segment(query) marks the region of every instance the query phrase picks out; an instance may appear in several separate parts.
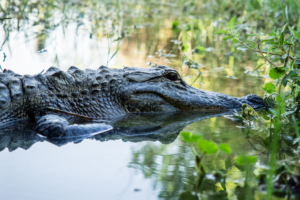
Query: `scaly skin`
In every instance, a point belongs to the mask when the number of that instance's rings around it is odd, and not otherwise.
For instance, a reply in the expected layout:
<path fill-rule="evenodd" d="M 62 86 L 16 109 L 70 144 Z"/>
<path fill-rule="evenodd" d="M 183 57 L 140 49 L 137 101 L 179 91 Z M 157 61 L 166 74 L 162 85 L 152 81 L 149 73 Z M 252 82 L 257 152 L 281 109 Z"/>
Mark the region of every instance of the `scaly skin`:
<path fill-rule="evenodd" d="M 71 124 L 69 114 L 73 114 L 93 118 L 110 118 L 128 113 L 151 112 L 168 112 L 194 110 L 223 109 L 227 110 L 234 109 L 241 109 L 243 103 L 247 103 L 255 109 L 263 108 L 263 100 L 258 96 L 251 94 L 241 98 L 233 97 L 224 94 L 199 90 L 188 85 L 175 70 L 165 66 L 159 66 L 156 68 L 145 69 L 132 67 L 133 68 L 126 67 L 122 69 L 112 69 L 102 66 L 96 70 L 81 70 L 75 67 L 70 67 L 67 72 L 62 71 L 54 67 L 49 68 L 45 73 L 32 76 L 28 75 L 21 76 L 9 70 L 5 70 L 0 75 L 0 124 L 19 119 L 28 118 L 37 119 L 42 117 L 37 123 L 37 130 L 46 136 L 50 132 L 57 131 L 59 136 L 65 132 Z"/>

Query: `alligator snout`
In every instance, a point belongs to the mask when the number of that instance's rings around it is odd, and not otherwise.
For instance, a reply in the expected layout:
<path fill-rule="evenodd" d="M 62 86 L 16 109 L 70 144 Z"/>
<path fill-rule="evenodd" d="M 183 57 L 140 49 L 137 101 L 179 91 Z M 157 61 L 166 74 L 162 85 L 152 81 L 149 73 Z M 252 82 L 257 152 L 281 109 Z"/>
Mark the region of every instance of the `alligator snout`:
<path fill-rule="evenodd" d="M 245 103 L 249 105 L 253 108 L 255 109 L 259 109 L 265 106 L 263 105 L 265 104 L 263 99 L 261 97 L 254 94 L 249 94 L 243 97 L 242 98 L 242 103 Z"/>

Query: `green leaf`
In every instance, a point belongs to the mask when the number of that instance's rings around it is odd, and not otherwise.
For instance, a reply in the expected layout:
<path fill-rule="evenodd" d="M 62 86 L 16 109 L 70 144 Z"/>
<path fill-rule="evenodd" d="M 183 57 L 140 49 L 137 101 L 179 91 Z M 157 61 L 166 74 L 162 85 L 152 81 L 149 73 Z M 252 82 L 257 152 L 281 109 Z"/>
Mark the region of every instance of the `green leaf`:
<path fill-rule="evenodd" d="M 198 54 L 204 54 L 206 52 L 206 48 L 201 46 L 197 46 L 193 51 Z"/>
<path fill-rule="evenodd" d="M 182 46 L 182 50 L 183 52 L 187 52 L 187 51 L 189 48 L 190 47 L 186 44 L 183 44 Z"/>
<path fill-rule="evenodd" d="M 246 36 L 257 36 L 257 34 L 246 34 Z"/>
<path fill-rule="evenodd" d="M 283 45 L 284 40 L 284 36 L 283 32 L 280 34 L 279 45 Z"/>
<path fill-rule="evenodd" d="M 234 43 L 238 43 L 238 40 L 234 38 L 233 37 L 233 41 Z"/>
<path fill-rule="evenodd" d="M 294 63 L 296 59 L 295 59 L 291 61 L 290 66 L 292 69 L 294 64 Z"/>
<path fill-rule="evenodd" d="M 266 83 L 264 87 L 265 88 L 262 88 L 264 91 L 270 94 L 274 92 L 276 92 L 276 88 L 274 84 L 272 83 Z"/>
<path fill-rule="evenodd" d="M 275 99 L 277 103 L 280 103 L 284 101 L 284 96 L 278 95 L 277 95 Z"/>
<path fill-rule="evenodd" d="M 272 114 L 277 115 L 277 111 L 276 111 L 273 109 L 269 108 L 269 110 Z"/>
<path fill-rule="evenodd" d="M 269 76 L 273 79 L 275 80 L 283 76 L 287 70 L 286 68 L 282 67 L 278 67 L 276 68 L 272 68 L 269 73 Z"/>
<path fill-rule="evenodd" d="M 221 143 L 219 146 L 220 150 L 221 150 L 226 153 L 229 154 L 231 154 L 231 149 L 229 145 L 225 143 Z"/>
<path fill-rule="evenodd" d="M 228 27 L 229 31 L 231 31 L 235 23 L 236 17 L 235 15 L 230 21 Z"/>
<path fill-rule="evenodd" d="M 215 34 L 219 34 L 226 33 L 228 32 L 224 30 L 220 30 L 220 31 L 215 32 Z"/>
<path fill-rule="evenodd" d="M 245 172 L 245 167 L 241 165 L 235 164 L 233 165 L 238 169 L 243 172 L 244 170 Z"/>
<path fill-rule="evenodd" d="M 282 59 L 286 59 L 287 58 L 287 54 L 283 54 L 282 57 Z"/>
<path fill-rule="evenodd" d="M 236 36 L 230 36 L 223 38 L 223 40 L 227 40 L 232 39 Z"/>
<path fill-rule="evenodd" d="M 246 156 L 240 155 L 236 160 L 237 164 L 240 165 L 251 165 L 255 164 L 257 160 L 257 156 Z"/>
<path fill-rule="evenodd" d="M 208 154 L 212 154 L 217 152 L 219 150 L 218 145 L 213 142 L 207 140 L 201 139 L 199 140 L 198 141 L 198 146 L 201 151 Z"/>
<path fill-rule="evenodd" d="M 231 160 L 229 155 L 225 161 L 225 166 L 226 170 L 229 170 L 232 166 Z"/>
<path fill-rule="evenodd" d="M 201 135 L 194 135 L 190 132 L 181 132 L 181 135 L 185 142 L 190 143 L 194 143 L 198 141 L 198 140 L 203 138 L 202 137 Z"/>
<path fill-rule="evenodd" d="M 262 40 L 261 43 L 267 42 L 271 42 L 275 40 L 273 39 L 265 39 L 267 40 Z"/>
<path fill-rule="evenodd" d="M 260 68 L 263 64 L 261 64 L 257 67 L 256 67 L 254 71 L 252 72 L 254 72 Z"/>
<path fill-rule="evenodd" d="M 289 26 L 289 29 L 293 36 L 299 40 L 300 42 L 300 37 L 296 31 L 292 28 Z"/>
<path fill-rule="evenodd" d="M 190 142 L 190 138 L 192 135 L 192 133 L 190 132 L 182 132 L 180 133 L 182 137 L 185 141 L 189 143 Z"/>
<path fill-rule="evenodd" d="M 276 34 L 277 31 L 277 27 L 274 27 L 272 31 L 273 34 Z"/>
<path fill-rule="evenodd" d="M 179 25 L 179 22 L 178 21 L 174 21 L 172 24 L 172 29 L 177 29 Z"/>
<path fill-rule="evenodd" d="M 287 41 L 284 41 L 284 44 L 287 45 L 294 45 L 294 44 Z"/>
<path fill-rule="evenodd" d="M 288 26 L 288 23 L 287 23 L 281 28 L 280 33 L 281 34 L 285 31 Z"/>
<path fill-rule="evenodd" d="M 271 52 L 275 45 L 271 45 L 273 46 L 270 46 L 267 52 L 267 57 L 269 57 L 269 53 Z"/>
<path fill-rule="evenodd" d="M 278 45 L 278 42 L 274 42 L 270 41 L 268 42 L 266 42 L 266 44 L 271 45 Z"/>

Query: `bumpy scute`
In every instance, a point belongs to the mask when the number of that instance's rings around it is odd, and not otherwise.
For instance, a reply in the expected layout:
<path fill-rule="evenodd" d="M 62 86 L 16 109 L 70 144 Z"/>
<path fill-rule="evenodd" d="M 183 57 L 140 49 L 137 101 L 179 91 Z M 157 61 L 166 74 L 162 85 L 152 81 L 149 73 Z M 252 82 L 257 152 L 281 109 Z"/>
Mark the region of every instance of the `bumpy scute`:
<path fill-rule="evenodd" d="M 9 89 L 2 83 L 0 83 L 0 110 L 6 108 L 10 103 L 10 99 L 11 101 L 10 96 Z"/>

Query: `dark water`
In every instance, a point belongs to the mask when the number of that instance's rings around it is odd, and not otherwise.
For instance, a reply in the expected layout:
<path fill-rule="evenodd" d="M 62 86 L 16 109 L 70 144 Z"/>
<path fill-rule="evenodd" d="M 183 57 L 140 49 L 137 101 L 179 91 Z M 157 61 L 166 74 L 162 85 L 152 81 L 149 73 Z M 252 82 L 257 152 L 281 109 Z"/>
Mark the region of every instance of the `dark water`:
<path fill-rule="evenodd" d="M 234 152 L 230 155 L 220 153 L 215 160 L 213 155 L 206 158 L 205 165 L 210 175 L 207 179 L 206 186 L 199 194 L 199 199 L 243 199 L 245 173 L 233 165 L 238 155 L 258 155 L 258 161 L 255 167 L 254 174 L 265 168 L 267 156 L 261 142 L 269 133 L 264 129 L 248 129 L 245 125 L 220 115 L 227 113 L 181 113 L 154 116 L 133 116 L 120 120 L 114 127 L 116 131 L 70 142 L 64 145 L 51 142 L 35 135 L 31 136 L 20 128 L 19 132 L 14 130 L 4 137 L 0 132 L 0 198 L 5 200 L 46 199 L 195 199 L 194 187 L 195 181 L 195 157 L 190 148 L 178 135 L 181 130 L 193 132 L 217 143 L 228 143 Z M 243 96 L 249 93 L 254 93 L 262 96 L 263 92 L 260 87 L 267 81 L 264 70 L 255 75 L 248 73 L 262 62 L 252 52 L 237 50 L 218 35 L 212 33 L 227 26 L 227 22 L 212 13 L 200 14 L 176 14 L 175 10 L 181 11 L 176 3 L 165 5 L 160 2 L 139 4 L 133 1 L 123 8 L 104 2 L 98 4 L 83 0 L 83 5 L 67 5 L 62 13 L 50 4 L 37 6 L 30 0 L 23 14 L 11 8 L 12 19 L 1 22 L 4 29 L 0 33 L 1 38 L 8 38 L 3 44 L 2 52 L 7 56 L 0 66 L 22 74 L 38 74 L 52 65 L 64 70 L 73 65 L 82 69 L 89 68 L 96 69 L 102 64 L 117 68 L 128 66 L 148 67 L 152 64 L 165 64 L 178 70 L 187 82 L 197 88 L 224 93 L 235 96 Z M 200 28 L 196 30 L 171 31 L 171 23 L 181 17 L 190 20 Z M 226 168 L 225 160 L 231 160 L 232 164 L 226 173 L 226 190 L 211 174 Z M 183 54 L 201 64 L 202 75 L 197 79 L 199 72 L 181 64 Z M 264 199 L 264 194 L 257 189 L 257 181 L 253 179 L 250 184 L 254 189 L 250 194 L 256 199 Z M 203 46 L 207 49 L 203 55 L 196 54 L 191 50 L 197 46 Z M 183 53 L 177 39 L 191 47 Z M 35 14 L 34 9 L 41 13 Z M 110 59 L 117 50 L 117 54 Z M 17 16 L 22 16 L 19 21 Z"/>

